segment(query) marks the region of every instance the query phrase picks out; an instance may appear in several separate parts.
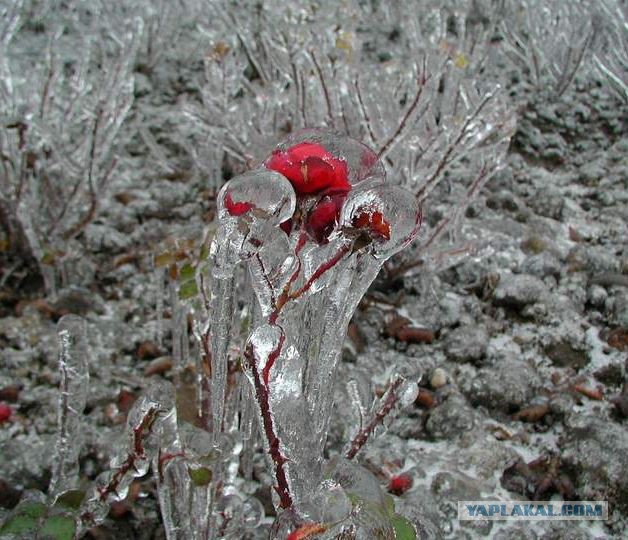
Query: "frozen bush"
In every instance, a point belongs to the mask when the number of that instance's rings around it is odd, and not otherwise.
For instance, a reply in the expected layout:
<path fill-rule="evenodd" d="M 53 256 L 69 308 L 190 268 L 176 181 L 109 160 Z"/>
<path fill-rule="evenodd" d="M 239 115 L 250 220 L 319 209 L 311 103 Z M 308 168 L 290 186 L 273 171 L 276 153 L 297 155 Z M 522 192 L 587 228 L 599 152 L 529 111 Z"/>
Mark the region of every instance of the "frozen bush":
<path fill-rule="evenodd" d="M 508 10 L 500 27 L 505 39 L 505 53 L 514 65 L 524 73 L 538 90 L 549 90 L 559 96 L 565 92 L 590 54 L 600 31 L 600 16 L 595 2 L 587 0 L 576 0 L 568 2 L 555 2 L 544 0 L 523 0 L 507 4 Z"/>
<path fill-rule="evenodd" d="M 594 65 L 608 82 L 610 88 L 616 92 L 621 99 L 628 102 L 628 5 L 617 0 L 600 0 L 600 7 L 605 23 L 601 30 L 602 35 L 599 40 L 593 58 Z"/>
<path fill-rule="evenodd" d="M 54 268 L 68 253 L 72 241 L 95 216 L 117 164 L 120 130 L 133 101 L 133 71 L 136 52 L 141 35 L 141 21 L 114 28 L 107 26 L 108 19 L 99 18 L 98 3 L 88 9 L 80 3 L 58 6 L 55 18 L 45 19 L 43 33 L 34 35 L 24 25 L 25 6 L 20 2 L 10 2 L 3 17 L 0 101 L 2 113 L 0 191 L 0 223 L 6 235 L 11 250 L 35 261 L 45 278 L 47 291 L 52 293 L 55 285 Z"/>

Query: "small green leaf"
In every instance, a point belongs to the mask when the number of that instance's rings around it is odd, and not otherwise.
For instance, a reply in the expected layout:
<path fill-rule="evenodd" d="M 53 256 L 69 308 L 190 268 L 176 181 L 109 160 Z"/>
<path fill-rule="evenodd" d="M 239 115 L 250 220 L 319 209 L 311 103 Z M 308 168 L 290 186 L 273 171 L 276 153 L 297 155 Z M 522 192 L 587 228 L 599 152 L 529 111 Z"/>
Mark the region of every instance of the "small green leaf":
<path fill-rule="evenodd" d="M 85 491 L 79 490 L 68 490 L 57 497 L 55 501 L 55 506 L 61 506 L 72 509 L 78 509 L 80 506 L 85 496 Z"/>
<path fill-rule="evenodd" d="M 182 266 L 179 272 L 179 280 L 182 281 L 186 281 L 194 279 L 195 273 L 195 267 L 190 264 L 186 264 Z"/>
<path fill-rule="evenodd" d="M 16 513 L 22 515 L 29 517 L 33 519 L 38 519 L 44 515 L 47 511 L 47 507 L 45 504 L 38 502 L 26 502 L 28 503 L 20 504 L 16 509 Z"/>
<path fill-rule="evenodd" d="M 13 534 L 17 535 L 32 531 L 36 528 L 38 521 L 37 519 L 27 515 L 19 514 L 8 519 L 0 528 L 0 535 L 4 536 L 5 535 Z"/>
<path fill-rule="evenodd" d="M 205 467 L 201 467 L 197 468 L 188 467 L 188 473 L 194 485 L 198 487 L 207 486 L 212 480 L 213 475 L 211 469 Z"/>
<path fill-rule="evenodd" d="M 391 519 L 391 523 L 395 531 L 395 540 L 416 540 L 416 531 L 412 523 L 402 516 L 396 513 Z"/>
<path fill-rule="evenodd" d="M 71 517 L 63 515 L 56 515 L 48 518 L 43 525 L 39 532 L 44 535 L 48 535 L 56 540 L 73 540 L 76 532 L 76 523 Z"/>
<path fill-rule="evenodd" d="M 198 292 L 198 288 L 195 280 L 191 280 L 180 284 L 179 289 L 179 298 L 183 300 L 192 298 L 197 296 Z"/>
<path fill-rule="evenodd" d="M 384 494 L 384 506 L 388 515 L 394 515 L 395 511 L 395 503 L 394 499 L 391 495 L 387 494 Z"/>
<path fill-rule="evenodd" d="M 208 243 L 206 243 L 202 245 L 199 256 L 199 260 L 202 261 L 206 260 L 209 256 L 210 252 Z"/>
<path fill-rule="evenodd" d="M 248 315 L 241 320 L 241 334 L 244 336 L 248 336 L 251 324 L 251 317 L 252 316 Z"/>

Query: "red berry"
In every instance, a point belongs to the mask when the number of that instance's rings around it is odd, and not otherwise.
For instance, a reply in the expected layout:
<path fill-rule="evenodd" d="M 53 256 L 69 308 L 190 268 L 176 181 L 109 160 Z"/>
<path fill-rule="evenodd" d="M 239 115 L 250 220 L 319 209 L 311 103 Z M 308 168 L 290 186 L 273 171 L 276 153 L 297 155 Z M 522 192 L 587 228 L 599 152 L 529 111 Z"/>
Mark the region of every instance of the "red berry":
<path fill-rule="evenodd" d="M 388 240 L 390 239 L 390 224 L 383 216 L 381 212 L 377 211 L 372 213 L 364 212 L 354 217 L 352 224 L 356 228 L 369 230 L 376 238 Z"/>
<path fill-rule="evenodd" d="M 335 195 L 323 197 L 316 205 L 311 212 L 307 220 L 307 228 L 311 235 L 315 238 L 318 243 L 326 243 L 331 233 L 339 220 L 342 206 L 346 197 L 344 193 Z"/>
<path fill-rule="evenodd" d="M 227 192 L 224 198 L 224 203 L 225 207 L 230 215 L 234 216 L 238 216 L 242 215 L 246 213 L 256 206 L 249 202 L 234 202 L 230 192 Z"/>
<path fill-rule="evenodd" d="M 9 405 L 4 403 L 0 403 L 0 424 L 4 423 L 5 422 L 10 418 L 12 414 L 12 410 L 10 406 Z"/>
<path fill-rule="evenodd" d="M 413 484 L 413 480 L 411 476 L 407 473 L 402 473 L 398 475 L 393 475 L 390 479 L 388 487 L 388 491 L 393 494 L 399 496 L 403 494 L 411 488 Z"/>
<path fill-rule="evenodd" d="M 348 169 L 346 160 L 337 158 L 323 147 L 315 143 L 302 142 L 285 150 L 275 150 L 265 163 L 266 168 L 279 172 L 291 182 L 297 195 L 310 195 L 320 193 L 346 193 L 352 189 L 348 179 Z"/>

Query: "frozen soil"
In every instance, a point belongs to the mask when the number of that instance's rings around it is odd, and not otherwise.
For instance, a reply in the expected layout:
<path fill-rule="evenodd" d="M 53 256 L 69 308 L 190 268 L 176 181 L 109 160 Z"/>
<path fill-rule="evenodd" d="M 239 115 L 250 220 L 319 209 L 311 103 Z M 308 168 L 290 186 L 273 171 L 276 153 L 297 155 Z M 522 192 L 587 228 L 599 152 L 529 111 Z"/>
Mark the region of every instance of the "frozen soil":
<path fill-rule="evenodd" d="M 416 404 L 402 412 L 385 433 L 372 441 L 359 458 L 386 483 L 387 475 L 407 470 L 414 478 L 413 488 L 396 498 L 399 511 L 417 521 L 422 538 L 572 539 L 623 537 L 628 519 L 628 256 L 628 138 L 626 110 L 597 85 L 582 82 L 557 101 L 538 96 L 523 109 L 507 168 L 497 175 L 467 211 L 465 232 L 478 248 L 466 257 L 439 272 L 420 268 L 414 276 L 377 281 L 353 321 L 338 377 L 338 417 L 330 435 L 330 454 L 339 451 L 346 440 L 348 402 L 343 382 L 356 377 L 379 390 L 392 369 L 403 369 L 420 379 L 421 392 Z M 69 262 L 67 272 L 78 286 L 59 290 L 55 299 L 44 299 L 37 279 L 19 267 L 0 291 L 0 400 L 10 404 L 13 416 L 0 426 L 0 522 L 25 489 L 47 489 L 56 427 L 57 386 L 55 321 L 64 313 L 78 313 L 88 319 L 92 349 L 91 390 L 86 411 L 88 425 L 80 475 L 85 483 L 104 469 L 131 402 L 156 377 L 170 377 L 168 302 L 164 310 L 164 341 L 159 344 L 156 308 L 159 289 L 149 260 L 167 238 L 199 238 L 213 217 L 211 192 L 206 189 L 207 179 L 186 175 L 186 161 L 171 147 L 175 172 L 166 173 L 150 160 L 139 138 L 127 148 L 124 178 L 115 183 L 113 199 L 79 239 L 87 254 Z M 607 523 L 575 522 L 524 524 L 485 521 L 462 524 L 456 520 L 456 501 L 482 499 L 536 499 L 608 500 L 611 514 Z M 151 478 L 137 483 L 127 501 L 115 504 L 107 521 L 86 536 L 95 539 L 164 538 Z M 136 111 L 174 107 L 177 97 L 192 88 L 190 66 L 171 65 L 169 69 L 138 75 Z M 430 329 L 431 343 L 402 341 L 386 330 L 392 318 L 405 316 L 413 327 Z M 446 192 L 442 203 L 425 209 L 427 222 L 446 209 Z M 169 128 L 152 125 L 157 138 Z M 268 506 L 268 489 L 260 489 L 259 495 Z"/>

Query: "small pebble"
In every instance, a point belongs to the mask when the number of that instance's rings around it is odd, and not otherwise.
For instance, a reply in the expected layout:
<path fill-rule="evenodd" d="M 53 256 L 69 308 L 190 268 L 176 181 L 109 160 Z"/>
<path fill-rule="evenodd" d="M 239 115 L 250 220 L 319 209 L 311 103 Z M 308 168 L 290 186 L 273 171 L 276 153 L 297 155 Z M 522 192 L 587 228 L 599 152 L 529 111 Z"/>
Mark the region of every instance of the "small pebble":
<path fill-rule="evenodd" d="M 447 373 L 441 368 L 436 368 L 433 372 L 430 380 L 430 384 L 433 389 L 438 389 L 446 385 L 448 381 L 447 380 Z"/>

